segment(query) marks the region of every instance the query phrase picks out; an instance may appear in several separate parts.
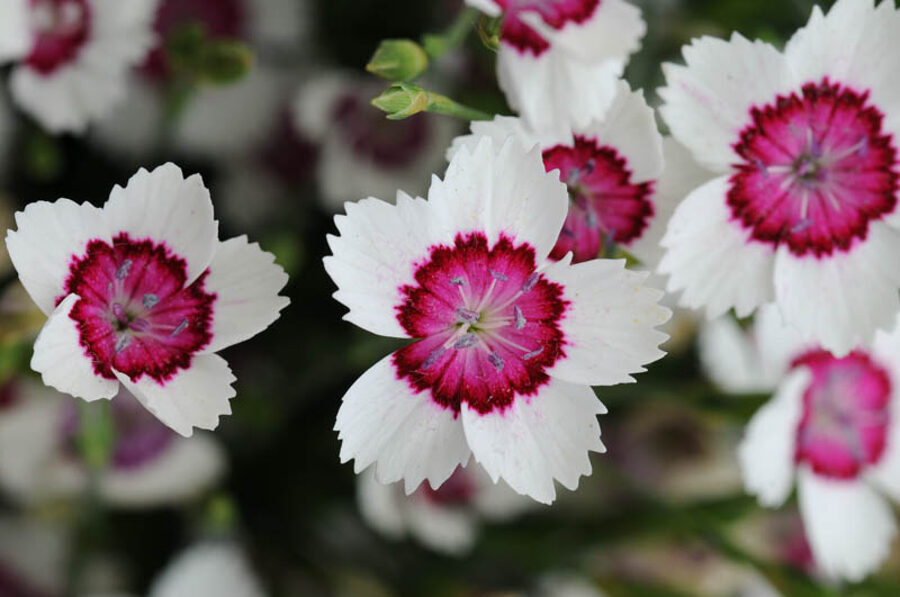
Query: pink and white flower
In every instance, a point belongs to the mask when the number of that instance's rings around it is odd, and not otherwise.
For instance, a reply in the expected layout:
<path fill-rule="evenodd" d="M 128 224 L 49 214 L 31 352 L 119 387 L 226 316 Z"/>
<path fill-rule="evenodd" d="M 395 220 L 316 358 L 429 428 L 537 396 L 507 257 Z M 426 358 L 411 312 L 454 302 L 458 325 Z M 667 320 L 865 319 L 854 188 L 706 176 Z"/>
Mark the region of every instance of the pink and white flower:
<path fill-rule="evenodd" d="M 734 351 L 730 356 L 722 350 L 715 368 L 721 372 L 728 359 L 737 379 L 746 378 L 752 372 L 761 372 L 770 379 L 778 378 L 773 398 L 755 414 L 748 426 L 739 453 L 745 487 L 766 507 L 778 507 L 786 501 L 797 479 L 800 512 L 815 561 L 826 575 L 856 581 L 877 569 L 887 556 L 896 531 L 896 522 L 887 498 L 900 501 L 900 327 L 889 333 L 878 331 L 871 348 L 858 348 L 840 357 L 804 340 L 796 331 L 784 325 L 778 310 L 771 306 L 761 310 L 741 343 L 737 330 L 732 327 Z"/>
<path fill-rule="evenodd" d="M 657 128 L 654 115 L 640 91 L 632 92 L 624 81 L 617 83 L 616 99 L 604 115 L 581 127 L 566 128 L 564 132 L 535 132 L 523 119 L 504 116 L 485 122 L 474 122 L 471 126 L 472 134 L 456 138 L 447 154 L 450 158 L 465 144 L 471 152 L 483 136 L 490 136 L 498 145 L 511 135 L 527 149 L 539 145 L 546 170 L 553 173 L 566 185 L 569 197 L 568 215 L 550 257 L 557 261 L 572 252 L 574 264 L 607 255 L 615 256 L 619 246 L 644 261 L 655 265 L 659 252 L 658 244 L 677 197 L 658 197 L 656 185 L 664 169 L 663 140 Z"/>
<path fill-rule="evenodd" d="M 900 11 L 889 1 L 874 7 L 872 0 L 839 0 L 826 16 L 816 7 L 807 26 L 796 33 L 782 53 L 763 41 L 751 42 L 736 34 L 728 42 L 705 37 L 683 49 L 687 66 L 665 65 L 668 86 L 659 91 L 665 102 L 660 110 L 675 137 L 718 176 L 693 191 L 676 210 L 662 243 L 668 251 L 659 268 L 670 276 L 669 290 L 683 290 L 682 303 L 692 308 L 704 307 L 711 319 L 733 307 L 741 317 L 774 300 L 789 325 L 840 357 L 860 344 L 870 344 L 877 329 L 889 329 L 899 308 L 900 271 L 892 263 L 900 248 L 897 147 L 900 124 L 900 87 L 895 83 L 899 56 L 893 50 L 900 28 Z"/>
<path fill-rule="evenodd" d="M 314 142 L 319 148 L 317 175 L 320 193 L 326 208 L 334 212 L 339 210 L 345 201 L 354 201 L 370 195 L 379 196 L 393 195 L 399 186 L 414 194 L 424 193 L 427 189 L 428 175 L 442 167 L 446 148 L 460 128 L 453 119 L 425 114 L 419 114 L 402 121 L 388 121 L 382 112 L 372 106 L 369 101 L 383 90 L 383 86 L 355 75 L 335 71 L 322 74 L 308 80 L 297 92 L 292 111 L 294 125 L 301 136 Z"/>
<path fill-rule="evenodd" d="M 357 477 L 357 500 L 361 514 L 370 526 L 390 538 L 399 539 L 408 534 L 424 545 L 436 551 L 452 555 L 462 555 L 473 547 L 478 537 L 481 522 L 505 522 L 534 507 L 534 502 L 513 491 L 503 483 L 494 483 L 483 469 L 477 465 L 459 468 L 436 490 L 424 484 L 407 496 L 400 484 L 380 484 L 371 469 Z"/>
<path fill-rule="evenodd" d="M 642 285 L 647 275 L 626 270 L 623 260 L 593 260 L 571 266 L 569 258 L 554 262 L 548 258 L 565 220 L 568 203 L 566 189 L 555 174 L 546 173 L 539 148 L 525 153 L 520 143 L 512 139 L 500 146 L 487 136 L 471 151 L 463 145 L 450 163 L 444 180 L 434 178 L 426 200 L 398 193 L 396 206 L 373 198 L 346 204 L 347 215 L 335 217 L 339 235 L 327 238 L 333 255 L 325 258 L 326 269 L 339 288 L 334 297 L 350 309 L 345 319 L 376 334 L 415 340 L 369 369 L 345 394 L 337 419 L 342 461 L 354 460 L 357 473 L 374 464 L 379 483 L 403 481 L 409 494 L 425 479 L 436 489 L 473 453 L 494 481 L 503 478 L 512 489 L 549 504 L 555 497 L 554 479 L 574 490 L 581 475 L 590 473 L 589 451 L 604 451 L 596 416 L 606 410 L 588 386 L 631 382 L 644 365 L 664 355 L 657 347 L 666 336 L 653 328 L 669 319 L 670 312 L 657 304 L 662 293 Z"/>
<path fill-rule="evenodd" d="M 165 424 L 188 437 L 194 428 L 215 429 L 220 415 L 230 413 L 233 375 L 217 351 L 252 337 L 270 325 L 289 301 L 278 294 L 288 280 L 282 269 L 273 263 L 273 256 L 241 236 L 220 242 L 209 193 L 198 174 L 185 179 L 179 167 L 167 163 L 151 172 L 141 169 L 124 188 L 116 186 L 102 209 L 64 199 L 30 204 L 16 215 L 17 230 L 8 232 L 6 246 L 25 289 L 49 318 L 36 341 L 31 366 L 50 387 L 89 401 L 116 396 L 121 384 Z"/>
<path fill-rule="evenodd" d="M 225 474 L 226 464 L 224 451 L 211 435 L 197 434 L 190 438 L 180 437 L 154 417 L 132 396 L 123 389 L 110 406 L 110 420 L 115 434 L 109 464 L 99 477 L 97 489 L 101 498 L 109 505 L 125 508 L 140 508 L 180 503 L 197 497 L 214 486 Z M 22 378 L 4 389 L 5 400 L 0 400 L 0 485 L 6 494 L 25 504 L 34 505 L 62 498 L 80 498 L 90 482 L 88 468 L 79 456 L 76 440 L 80 425 L 77 411 L 71 400 L 39 383 Z"/>
<path fill-rule="evenodd" d="M 89 124 L 105 116 L 113 106 L 124 98 L 129 68 L 141 62 L 153 43 L 152 22 L 157 0 L 7 0 L 0 8 L 0 62 L 16 61 L 10 80 L 11 93 L 19 107 L 37 120 L 43 127 L 54 133 L 83 133 Z"/>
<path fill-rule="evenodd" d="M 234 542 L 201 543 L 191 546 L 176 557 L 153 583 L 148 593 L 149 597 L 210 597 L 220 595 L 228 595 L 232 597 L 263 597 L 267 594 L 243 549 Z"/>
<path fill-rule="evenodd" d="M 584 124 L 591 115 L 602 114 L 613 100 L 617 80 L 621 76 L 630 55 L 637 51 L 646 28 L 639 9 L 624 0 L 466 0 L 467 4 L 493 17 L 503 17 L 497 65 L 498 79 L 509 104 L 536 130 L 553 130 L 561 123 Z"/>

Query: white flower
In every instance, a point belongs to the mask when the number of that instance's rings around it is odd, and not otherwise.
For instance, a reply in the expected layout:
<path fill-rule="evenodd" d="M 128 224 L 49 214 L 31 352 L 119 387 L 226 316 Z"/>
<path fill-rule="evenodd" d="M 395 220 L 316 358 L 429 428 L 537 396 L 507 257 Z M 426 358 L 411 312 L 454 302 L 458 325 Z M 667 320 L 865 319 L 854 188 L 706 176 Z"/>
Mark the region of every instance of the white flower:
<path fill-rule="evenodd" d="M 293 105 L 293 120 L 299 134 L 319 145 L 317 176 L 321 196 L 329 210 L 338 211 L 346 201 L 354 201 L 367 196 L 390 196 L 400 187 L 416 195 L 426 192 L 428 175 L 442 167 L 445 149 L 458 130 L 458 124 L 451 118 L 420 113 L 402 121 L 388 121 L 382 112 L 370 105 L 370 100 L 384 90 L 382 85 L 348 74 L 332 72 L 309 79 L 298 92 Z"/>
<path fill-rule="evenodd" d="M 897 527 L 887 497 L 900 501 L 900 328 L 888 334 L 878 331 L 871 349 L 859 348 L 839 358 L 815 345 L 809 344 L 783 323 L 777 310 L 772 305 L 760 311 L 743 347 L 733 338 L 740 357 L 732 361 L 736 379 L 743 379 L 751 372 L 762 372 L 762 376 L 771 378 L 780 371 L 773 398 L 755 414 L 748 426 L 738 453 L 746 488 L 766 507 L 777 507 L 785 502 L 797 478 L 800 514 L 817 565 L 826 575 L 856 581 L 878 568 L 888 554 Z"/>
<path fill-rule="evenodd" d="M 497 66 L 499 82 L 511 106 L 518 111 L 534 130 L 546 131 L 564 123 L 582 124 L 593 115 L 602 114 L 614 98 L 617 78 L 621 76 L 630 55 L 638 50 L 646 28 L 639 9 L 623 0 L 465 0 L 469 4 L 491 16 L 504 16 Z"/>
<path fill-rule="evenodd" d="M 110 505 L 127 508 L 138 508 L 178 503 L 194 498 L 214 485 L 225 473 L 226 463 L 223 450 L 210 435 L 198 434 L 190 438 L 179 437 L 150 414 L 124 389 L 110 406 L 114 437 L 109 466 L 99 478 L 98 491 L 102 499 Z M 76 439 L 79 427 L 77 411 L 70 400 L 38 383 L 24 379 L 13 382 L 10 403 L 0 410 L 0 485 L 8 494 L 25 503 L 40 503 L 63 497 L 79 497 L 89 482 L 87 468 L 78 457 Z"/>
<path fill-rule="evenodd" d="M 198 174 L 185 179 L 178 167 L 168 163 L 151 172 L 141 169 L 124 188 L 116 186 L 102 209 L 66 200 L 32 203 L 16 215 L 18 230 L 7 233 L 7 248 L 24 287 L 49 319 L 36 340 L 31 367 L 40 373 L 45 384 L 87 401 L 115 397 L 121 383 L 166 425 L 188 437 L 194 428 L 215 429 L 220 415 L 229 413 L 234 377 L 217 351 L 252 337 L 270 325 L 289 301 L 277 294 L 288 278 L 270 255 L 242 236 L 220 242 L 209 193 Z"/>
<path fill-rule="evenodd" d="M 371 469 L 359 476 L 357 482 L 357 498 L 360 511 L 368 524 L 389 538 L 400 538 L 408 533 L 423 544 L 436 551 L 460 556 L 472 548 L 477 538 L 481 521 L 498 522 L 507 521 L 534 506 L 534 502 L 516 493 L 503 483 L 494 483 L 481 467 L 473 464 L 456 470 L 438 490 L 422 484 L 412 495 L 406 496 L 400 484 L 380 484 Z"/>
<path fill-rule="evenodd" d="M 897 139 L 900 132 L 900 88 L 896 84 L 900 55 L 893 50 L 900 32 L 900 14 L 891 1 L 874 8 L 872 0 L 839 0 L 826 17 L 816 7 L 807 27 L 797 32 L 782 52 L 761 41 L 751 42 L 736 34 L 728 42 L 706 37 L 683 49 L 687 66 L 665 65 L 667 87 L 659 91 L 665 101 L 661 111 L 675 138 L 692 151 L 696 159 L 720 176 L 695 189 L 676 210 L 662 244 L 668 249 L 660 270 L 671 275 L 669 290 L 683 290 L 682 303 L 692 308 L 705 307 L 710 319 L 733 307 L 741 317 L 774 300 L 788 323 L 809 339 L 840 355 L 871 341 L 876 329 L 889 329 L 899 308 L 900 269 L 893 265 L 899 250 Z"/>
<path fill-rule="evenodd" d="M 218 597 L 227 595 L 229 597 L 262 597 L 266 594 L 242 550 L 236 545 L 229 543 L 209 543 L 192 546 L 177 557 L 153 583 L 149 592 L 149 597 Z"/>
<path fill-rule="evenodd" d="M 153 42 L 152 22 L 157 0 L 6 0 L 0 7 L 0 62 L 17 61 L 10 78 L 11 93 L 19 107 L 37 120 L 52 133 L 83 133 L 90 123 L 104 117 L 115 104 L 124 98 L 128 71 L 142 60 Z"/>
<path fill-rule="evenodd" d="M 396 206 L 373 198 L 346 204 L 347 215 L 335 218 L 341 236 L 328 236 L 333 255 L 325 258 L 325 267 L 339 288 L 334 297 L 350 309 L 345 319 L 376 334 L 416 340 L 371 367 L 346 393 L 337 420 L 343 462 L 354 458 L 357 473 L 375 463 L 378 482 L 389 483 L 403 479 L 408 494 L 425 479 L 438 488 L 473 453 L 494 481 L 503 478 L 512 489 L 549 504 L 555 497 L 554 479 L 574 490 L 581 475 L 590 473 L 589 451 L 604 451 L 596 416 L 606 410 L 588 386 L 632 382 L 632 375 L 664 354 L 656 347 L 666 336 L 653 328 L 669 319 L 669 311 L 657 305 L 661 293 L 643 286 L 646 275 L 626 270 L 623 260 L 593 260 L 575 265 L 548 259 L 567 214 L 567 193 L 555 174 L 546 174 L 538 148 L 527 153 L 512 139 L 499 147 L 487 136 L 471 152 L 463 145 L 455 155 L 443 180 L 434 177 L 427 201 L 398 192 Z"/>
<path fill-rule="evenodd" d="M 0 589 L 5 597 L 16 597 L 64 594 L 66 583 L 66 567 L 69 556 L 70 534 L 66 528 L 60 525 L 33 519 L 21 514 L 15 517 L 7 515 L 0 517 Z"/>

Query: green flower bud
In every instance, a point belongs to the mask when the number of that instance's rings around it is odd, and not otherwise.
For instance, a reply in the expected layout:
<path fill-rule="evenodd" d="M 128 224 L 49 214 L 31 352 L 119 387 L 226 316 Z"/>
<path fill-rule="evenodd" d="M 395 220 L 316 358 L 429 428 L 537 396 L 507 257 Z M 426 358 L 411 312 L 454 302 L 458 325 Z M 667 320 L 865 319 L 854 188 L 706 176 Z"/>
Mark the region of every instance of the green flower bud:
<path fill-rule="evenodd" d="M 431 103 L 430 94 L 420 87 L 406 83 L 396 83 L 389 88 L 380 95 L 372 100 L 372 105 L 387 113 L 387 118 L 396 120 L 403 119 L 428 109 Z"/>
<path fill-rule="evenodd" d="M 393 81 L 410 81 L 421 75 L 428 68 L 428 58 L 423 48 L 412 40 L 404 39 L 397 40 L 383 40 L 366 66 L 366 70 L 380 77 Z"/>

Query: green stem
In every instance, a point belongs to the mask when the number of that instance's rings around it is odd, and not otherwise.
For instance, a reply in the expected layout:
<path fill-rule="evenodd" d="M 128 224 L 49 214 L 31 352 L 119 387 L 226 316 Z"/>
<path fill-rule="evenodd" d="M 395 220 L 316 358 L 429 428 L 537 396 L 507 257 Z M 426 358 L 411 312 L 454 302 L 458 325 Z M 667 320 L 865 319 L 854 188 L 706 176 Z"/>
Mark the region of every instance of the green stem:
<path fill-rule="evenodd" d="M 424 35 L 422 39 L 422 45 L 431 60 L 437 60 L 447 52 L 460 46 L 473 29 L 479 18 L 479 13 L 476 9 L 468 7 L 461 11 L 457 16 L 452 25 L 441 34 L 432 34 Z"/>

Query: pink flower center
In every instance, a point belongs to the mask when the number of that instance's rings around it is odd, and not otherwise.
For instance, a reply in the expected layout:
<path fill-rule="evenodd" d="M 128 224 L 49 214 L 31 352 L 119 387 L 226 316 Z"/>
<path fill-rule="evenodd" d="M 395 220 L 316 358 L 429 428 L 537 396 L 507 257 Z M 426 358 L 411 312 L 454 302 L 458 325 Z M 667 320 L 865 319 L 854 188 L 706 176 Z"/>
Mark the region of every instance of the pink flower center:
<path fill-rule="evenodd" d="M 368 103 L 368 87 L 364 87 L 351 94 L 342 95 L 335 103 L 333 114 L 339 133 L 357 156 L 382 168 L 395 169 L 409 167 L 420 155 L 430 139 L 432 132 L 427 115 L 422 114 L 416 115 L 401 121 L 393 121 L 385 119 L 383 114 Z"/>
<path fill-rule="evenodd" d="M 189 286 L 185 287 L 187 277 L 185 261 L 174 255 L 163 245 L 147 240 L 135 241 L 123 233 L 114 239 L 113 246 L 98 240 L 89 242 L 85 257 L 73 260 L 66 286 L 66 293 L 74 293 L 81 297 L 69 315 L 78 325 L 81 345 L 92 360 L 96 374 L 115 380 L 114 369 L 136 381 L 145 374 L 162 384 L 179 370 L 190 367 L 192 356 L 211 341 L 211 328 L 215 295 L 204 291 L 205 273 Z"/>
<path fill-rule="evenodd" d="M 135 400 L 121 396 L 110 403 L 111 416 L 114 432 L 114 442 L 110 463 L 113 468 L 120 470 L 133 470 L 154 462 L 167 451 L 176 435 Z M 72 401 L 65 401 L 66 411 L 61 429 L 63 446 L 74 458 L 78 453 L 76 439 L 80 429 L 79 415 Z"/>
<path fill-rule="evenodd" d="M 601 0 L 493 0 L 504 12 L 504 20 L 501 32 L 501 39 L 523 53 L 531 53 L 535 56 L 539 56 L 550 47 L 549 42 L 533 28 L 521 20 L 521 14 L 529 12 L 539 15 L 546 24 L 556 29 L 561 29 L 568 23 L 582 23 L 593 16 L 600 4 Z"/>
<path fill-rule="evenodd" d="M 31 68 L 44 75 L 49 75 L 62 66 L 76 59 L 90 35 L 91 27 L 91 10 L 87 0 L 31 0 L 31 25 L 34 41 L 31 51 L 25 61 Z"/>
<path fill-rule="evenodd" d="M 822 349 L 809 353 L 796 360 L 794 366 L 807 366 L 812 374 L 812 381 L 803 396 L 803 413 L 798 427 L 795 460 L 809 464 L 817 474 L 832 478 L 848 479 L 857 477 L 864 467 L 878 462 L 884 452 L 889 421 L 889 403 L 892 391 L 890 379 L 887 372 L 862 352 L 856 351 L 839 359 Z"/>
<path fill-rule="evenodd" d="M 465 469 L 459 468 L 437 489 L 433 489 L 427 482 L 422 484 L 419 494 L 427 501 L 441 507 L 461 507 L 469 505 L 477 492 L 477 487 Z"/>
<path fill-rule="evenodd" d="M 866 238 L 870 223 L 895 210 L 898 179 L 895 169 L 897 158 L 891 136 L 882 131 L 883 114 L 868 101 L 868 92 L 860 93 L 825 79 L 821 84 L 805 84 L 802 95 L 779 96 L 774 104 L 752 109 L 753 123 L 742 132 L 735 149 L 744 161 L 736 165 L 728 198 L 734 217 L 752 232 L 752 238 L 778 246 L 784 242 L 795 255 L 829 256 L 835 250 L 849 251 L 854 240 Z"/>
<path fill-rule="evenodd" d="M 543 154 L 546 171 L 559 169 L 561 181 L 567 184 L 570 198 L 569 211 L 559 238 L 550 256 L 559 261 L 570 251 L 574 253 L 574 262 L 580 262 L 596 258 L 602 254 L 612 254 L 613 244 L 629 245 L 642 235 L 655 211 L 650 198 L 653 191 L 652 183 L 633 184 L 625 158 L 619 156 L 614 148 L 599 145 L 597 141 L 576 136 L 574 146 L 561 145 L 545 150 Z"/>
<path fill-rule="evenodd" d="M 509 238 L 503 236 L 491 249 L 484 234 L 473 233 L 466 236 L 457 236 L 454 246 L 433 247 L 429 260 L 418 268 L 415 274 L 416 285 L 400 289 L 406 300 L 398 308 L 398 320 L 410 336 L 420 339 L 395 353 L 394 362 L 399 376 L 407 380 L 416 391 L 429 390 L 435 403 L 459 413 L 463 401 L 482 415 L 511 405 L 517 396 L 530 395 L 549 380 L 546 371 L 563 353 L 564 339 L 559 323 L 568 304 L 563 298 L 563 289 L 536 271 L 535 251 L 526 244 L 515 246 Z"/>

